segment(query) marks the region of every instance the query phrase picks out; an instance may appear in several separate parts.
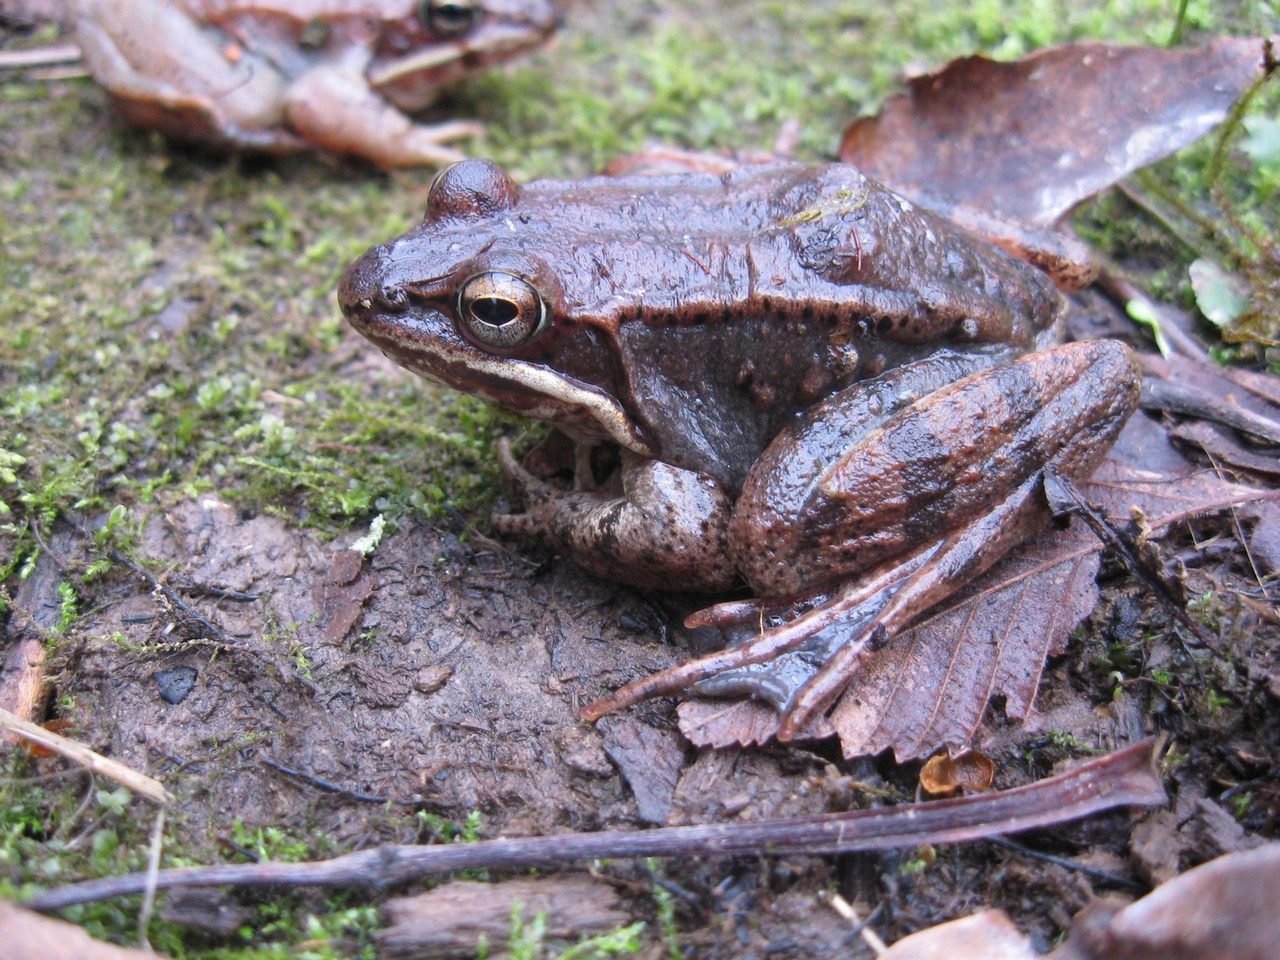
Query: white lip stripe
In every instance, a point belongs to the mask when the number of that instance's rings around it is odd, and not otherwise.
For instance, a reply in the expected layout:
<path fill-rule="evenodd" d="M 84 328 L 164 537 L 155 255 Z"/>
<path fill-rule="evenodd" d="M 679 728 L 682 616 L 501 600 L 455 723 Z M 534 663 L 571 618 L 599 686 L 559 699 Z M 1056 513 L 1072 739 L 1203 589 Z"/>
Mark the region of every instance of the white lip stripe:
<path fill-rule="evenodd" d="M 392 360 L 402 363 L 407 359 L 413 362 L 413 367 L 434 380 L 445 382 L 419 359 L 420 355 L 445 364 L 455 363 L 499 381 L 509 383 L 535 396 L 547 399 L 548 405 L 532 404 L 526 411 L 529 415 L 555 423 L 560 407 L 571 405 L 585 409 L 601 428 L 607 438 L 642 456 L 654 456 L 654 452 L 639 436 L 622 406 L 614 399 L 591 387 L 577 384 L 572 380 L 540 366 L 513 359 L 496 360 L 468 355 L 436 344 L 435 349 L 428 350 L 416 345 L 407 349 L 403 343 L 389 345 Z M 481 385 L 469 385 L 464 392 L 486 393 Z M 498 402 L 496 397 L 487 397 Z"/>

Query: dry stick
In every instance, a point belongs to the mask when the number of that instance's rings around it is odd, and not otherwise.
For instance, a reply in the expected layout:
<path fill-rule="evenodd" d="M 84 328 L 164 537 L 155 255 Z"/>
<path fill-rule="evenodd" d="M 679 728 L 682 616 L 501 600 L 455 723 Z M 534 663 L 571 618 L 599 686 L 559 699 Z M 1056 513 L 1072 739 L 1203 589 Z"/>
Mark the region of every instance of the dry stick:
<path fill-rule="evenodd" d="M 152 830 L 143 900 L 139 913 L 137 924 L 137 934 L 140 948 L 151 952 L 148 931 L 154 909 L 155 897 L 157 891 L 156 880 L 158 876 L 162 849 L 165 819 L 165 805 L 160 805 L 157 811 Z"/>
<path fill-rule="evenodd" d="M 1156 376 L 1144 376 L 1141 383 L 1140 403 L 1145 408 L 1178 413 L 1213 421 L 1258 438 L 1270 444 L 1280 444 L 1280 422 L 1255 413 L 1199 388 Z M 1150 365 L 1144 364 L 1144 372 L 1155 373 Z"/>
<path fill-rule="evenodd" d="M 828 899 L 829 904 L 835 912 L 848 922 L 862 940 L 873 952 L 878 957 L 888 949 L 884 942 L 869 925 L 871 917 L 860 918 L 853 906 L 837 893 L 831 893 Z"/>
<path fill-rule="evenodd" d="M 80 61 L 82 52 L 77 44 L 64 44 L 19 51 L 6 51 L 0 54 L 0 69 L 24 69 Z"/>
<path fill-rule="evenodd" d="M 968 841 L 1055 824 L 1121 805 L 1162 805 L 1168 801 L 1155 767 L 1157 740 L 1149 740 L 1089 762 L 1065 774 L 1006 791 L 957 799 L 789 819 L 508 839 L 431 846 L 387 845 L 320 862 L 232 864 L 164 870 L 155 879 L 157 888 L 284 885 L 359 886 L 376 891 L 422 878 L 466 869 L 519 869 L 617 857 L 703 857 L 717 855 L 830 854 Z M 139 873 L 63 886 L 34 896 L 26 905 L 42 912 L 139 892 L 146 888 L 147 874 Z"/>
<path fill-rule="evenodd" d="M 103 756 L 80 743 L 22 719 L 4 709 L 0 709 L 0 730 L 6 730 L 68 758 L 93 772 L 116 782 L 145 797 L 162 805 L 172 799 L 160 782 L 117 761 Z"/>
<path fill-rule="evenodd" d="M 1219 641 L 1212 634 L 1189 614 L 1184 603 L 1167 581 L 1166 575 L 1145 557 L 1134 539 L 1116 526 L 1110 517 L 1092 505 L 1071 479 L 1054 471 L 1046 471 L 1043 480 L 1045 493 L 1055 514 L 1073 513 L 1081 518 L 1104 545 L 1112 549 L 1132 575 L 1138 579 L 1178 622 L 1182 623 L 1205 648 L 1214 649 Z"/>

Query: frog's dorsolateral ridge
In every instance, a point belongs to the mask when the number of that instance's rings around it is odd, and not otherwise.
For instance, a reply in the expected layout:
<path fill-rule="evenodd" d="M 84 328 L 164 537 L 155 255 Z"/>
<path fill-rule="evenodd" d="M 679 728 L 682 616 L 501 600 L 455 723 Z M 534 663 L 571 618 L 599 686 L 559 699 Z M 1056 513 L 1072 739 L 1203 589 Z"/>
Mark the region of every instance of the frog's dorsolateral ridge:
<path fill-rule="evenodd" d="M 868 652 L 983 570 L 1044 522 L 1043 470 L 1079 477 L 1089 474 L 1136 405 L 1138 374 L 1127 347 L 1107 340 L 1058 346 L 1066 303 L 1045 275 L 903 199 L 846 165 L 768 164 L 724 173 L 536 182 L 520 188 L 492 163 L 468 160 L 443 172 L 432 187 L 423 223 L 351 264 L 339 289 L 341 308 L 357 329 L 409 370 L 553 424 L 584 452 L 569 491 L 531 474 L 502 451 L 504 468 L 525 496 L 526 512 L 495 518 L 499 530 L 537 535 L 595 574 L 645 587 L 723 591 L 745 582 L 757 599 L 699 614 L 699 623 L 763 622 L 766 630 L 748 643 L 637 682 L 583 711 L 590 719 L 639 699 L 694 686 L 699 694 L 756 696 L 778 707 L 781 739 L 798 736 L 832 704 Z M 616 448 L 617 470 L 597 477 L 590 450 Z"/>
<path fill-rule="evenodd" d="M 182 139 L 271 153 L 289 153 L 309 146 L 365 158 L 384 167 L 448 164 L 463 156 L 444 144 L 479 132 L 476 123 L 415 124 L 406 114 L 429 105 L 443 86 L 529 51 L 550 38 L 561 18 L 551 0 L 69 0 L 69 15 L 89 70 L 129 121 Z"/>

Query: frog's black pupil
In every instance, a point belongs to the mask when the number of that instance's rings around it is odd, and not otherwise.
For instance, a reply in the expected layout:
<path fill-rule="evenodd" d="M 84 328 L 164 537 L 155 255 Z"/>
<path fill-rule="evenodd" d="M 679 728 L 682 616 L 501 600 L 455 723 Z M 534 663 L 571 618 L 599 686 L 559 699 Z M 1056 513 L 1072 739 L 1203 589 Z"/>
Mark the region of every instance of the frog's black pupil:
<path fill-rule="evenodd" d="M 484 323 L 494 326 L 501 326 L 514 320 L 519 316 L 519 309 L 516 304 L 509 300 L 503 298 L 491 297 L 479 297 L 472 301 L 471 311 L 475 318 Z"/>
<path fill-rule="evenodd" d="M 476 10 L 471 4 L 459 2 L 428 2 L 427 7 L 427 17 L 430 26 L 443 33 L 459 33 L 469 28 L 476 18 Z"/>

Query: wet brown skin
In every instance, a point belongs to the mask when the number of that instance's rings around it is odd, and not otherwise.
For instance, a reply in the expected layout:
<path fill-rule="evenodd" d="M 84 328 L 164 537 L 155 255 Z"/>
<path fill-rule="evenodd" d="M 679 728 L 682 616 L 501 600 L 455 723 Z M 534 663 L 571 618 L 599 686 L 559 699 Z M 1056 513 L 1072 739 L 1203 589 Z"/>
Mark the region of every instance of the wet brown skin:
<path fill-rule="evenodd" d="M 554 424 L 582 444 L 614 443 L 623 449 L 622 468 L 607 488 L 561 492 L 509 464 L 506 471 L 528 494 L 525 514 L 496 518 L 499 529 L 538 535 L 598 574 L 645 586 L 721 590 L 739 576 L 760 596 L 775 597 L 832 588 L 878 565 L 918 555 L 877 601 L 885 613 L 857 614 L 891 634 L 999 557 L 1038 521 L 1038 473 L 1048 466 L 1072 476 L 1089 472 L 1136 404 L 1137 373 L 1126 348 L 1110 341 L 1056 347 L 1065 303 L 1047 277 L 841 165 L 770 164 L 723 173 L 538 182 L 520 188 L 487 161 L 467 161 L 444 172 L 432 188 L 424 221 L 397 240 L 374 248 L 347 270 L 338 298 L 352 324 L 408 369 Z M 690 475 L 688 503 L 646 474 L 654 465 Z M 831 679 L 817 691 L 790 690 L 810 716 L 831 702 Z M 640 696 L 659 691 L 662 683 L 636 685 Z M 940 544 L 935 563 L 921 544 Z M 625 690 L 609 706 L 631 702 Z"/>
<path fill-rule="evenodd" d="M 843 166 L 768 165 L 712 175 L 614 178 L 534 183 L 519 189 L 484 160 L 452 167 L 433 187 L 427 218 L 401 238 L 368 251 L 345 275 L 338 298 L 352 323 L 399 363 L 460 389 L 555 423 L 581 439 L 619 439 L 558 404 L 546 411 L 546 395 L 477 371 L 474 364 L 495 359 L 547 369 L 616 400 L 637 435 L 633 450 L 714 477 L 735 492 L 765 445 L 792 416 L 838 388 L 944 349 L 1006 357 L 1055 341 L 1064 302 L 1044 276 Z M 496 266 L 529 278 L 547 303 L 550 321 L 546 331 L 521 347 L 488 351 L 459 333 L 452 319 L 458 286 L 472 275 Z"/>

